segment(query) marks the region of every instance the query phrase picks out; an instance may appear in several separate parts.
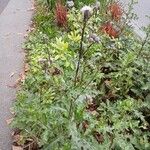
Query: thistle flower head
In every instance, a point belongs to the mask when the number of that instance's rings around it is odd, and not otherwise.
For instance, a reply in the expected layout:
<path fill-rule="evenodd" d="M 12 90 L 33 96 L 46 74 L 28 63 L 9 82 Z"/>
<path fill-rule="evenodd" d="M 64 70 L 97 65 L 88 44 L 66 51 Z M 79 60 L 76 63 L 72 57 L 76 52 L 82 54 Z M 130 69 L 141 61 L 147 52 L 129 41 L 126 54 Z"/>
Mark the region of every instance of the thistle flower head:
<path fill-rule="evenodd" d="M 88 6 L 85 6 L 81 8 L 81 11 L 83 15 L 84 19 L 84 21 L 87 21 L 90 17 L 91 16 L 93 11 L 92 7 Z"/>
<path fill-rule="evenodd" d="M 100 41 L 100 37 L 96 34 L 91 34 L 89 37 L 89 41 L 92 42 L 99 43 Z"/>
<path fill-rule="evenodd" d="M 74 7 L 74 1 L 72 0 L 67 0 L 66 4 L 68 8 L 70 8 Z"/>
<path fill-rule="evenodd" d="M 100 6 L 101 6 L 100 2 L 96 0 L 96 1 L 93 7 L 93 10 L 97 10 L 95 11 L 100 10 Z"/>

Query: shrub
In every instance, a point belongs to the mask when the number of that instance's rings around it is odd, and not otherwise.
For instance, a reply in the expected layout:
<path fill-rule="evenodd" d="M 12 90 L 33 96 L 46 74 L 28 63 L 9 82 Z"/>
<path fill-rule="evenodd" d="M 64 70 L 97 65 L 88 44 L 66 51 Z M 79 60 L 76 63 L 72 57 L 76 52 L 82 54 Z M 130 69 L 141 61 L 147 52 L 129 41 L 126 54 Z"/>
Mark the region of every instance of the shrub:
<path fill-rule="evenodd" d="M 60 1 L 59 0 L 56 4 L 55 14 L 56 18 L 57 25 L 61 27 L 65 27 L 67 23 L 67 10 L 66 9 Z"/>

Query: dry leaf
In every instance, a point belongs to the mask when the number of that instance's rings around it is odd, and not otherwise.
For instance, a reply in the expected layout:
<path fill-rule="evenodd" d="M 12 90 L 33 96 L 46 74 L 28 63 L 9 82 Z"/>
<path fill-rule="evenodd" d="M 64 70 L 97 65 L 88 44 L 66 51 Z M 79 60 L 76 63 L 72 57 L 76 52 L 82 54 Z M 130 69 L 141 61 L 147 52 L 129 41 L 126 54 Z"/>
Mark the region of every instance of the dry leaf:
<path fill-rule="evenodd" d="M 105 80 L 105 82 L 106 86 L 110 86 L 111 85 L 111 81 L 109 80 Z"/>
<path fill-rule="evenodd" d="M 22 73 L 18 76 L 20 76 L 20 79 L 18 79 L 18 82 L 22 81 L 21 82 L 25 81 L 25 76 L 26 78 L 25 73 Z"/>
<path fill-rule="evenodd" d="M 15 131 L 12 131 L 11 136 L 14 136 L 15 135 Z"/>
<path fill-rule="evenodd" d="M 15 113 L 13 109 L 14 108 L 10 108 L 10 113 L 13 115 L 15 115 Z"/>
<path fill-rule="evenodd" d="M 103 142 L 104 140 L 104 136 L 100 133 L 96 131 L 94 131 L 94 136 L 97 141 L 99 144 Z"/>
<path fill-rule="evenodd" d="M 29 66 L 26 62 L 24 69 L 25 72 L 28 72 L 29 68 Z"/>
<path fill-rule="evenodd" d="M 31 8 L 26 11 L 32 11 L 36 8 L 32 7 Z"/>
<path fill-rule="evenodd" d="M 13 77 L 15 74 L 15 72 L 12 72 L 10 75 L 10 77 Z"/>
<path fill-rule="evenodd" d="M 23 150 L 23 148 L 19 146 L 14 146 L 13 144 L 12 149 L 13 150 Z"/>
<path fill-rule="evenodd" d="M 17 88 L 17 85 L 15 84 L 13 85 L 7 85 L 7 87 L 12 88 Z"/>
<path fill-rule="evenodd" d="M 11 119 L 7 119 L 6 122 L 9 126 L 10 125 L 14 118 L 9 118 Z"/>
<path fill-rule="evenodd" d="M 24 34 L 24 38 L 28 37 L 28 34 Z"/>
<path fill-rule="evenodd" d="M 19 35 L 23 35 L 23 33 L 16 33 Z"/>
<path fill-rule="evenodd" d="M 16 81 L 14 85 L 7 85 L 8 87 L 13 88 L 17 88 L 20 83 L 25 81 L 25 76 L 26 78 L 25 73 L 24 71 L 24 73 L 20 73 L 19 77 Z"/>
<path fill-rule="evenodd" d="M 13 135 L 13 143 L 17 143 L 22 140 L 22 136 L 19 134 L 15 134 L 17 135 Z"/>

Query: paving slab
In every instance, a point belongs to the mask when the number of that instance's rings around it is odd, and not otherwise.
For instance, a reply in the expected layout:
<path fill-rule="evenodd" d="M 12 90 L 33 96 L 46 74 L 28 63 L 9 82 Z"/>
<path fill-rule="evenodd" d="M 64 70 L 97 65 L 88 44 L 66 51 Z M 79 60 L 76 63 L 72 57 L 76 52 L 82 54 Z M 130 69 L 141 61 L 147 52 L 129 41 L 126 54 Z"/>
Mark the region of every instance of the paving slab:
<path fill-rule="evenodd" d="M 136 15 L 137 13 L 138 19 L 139 20 L 134 20 L 133 19 L 132 24 L 136 32 L 140 37 L 144 38 L 145 36 L 145 35 L 141 30 L 140 31 L 141 27 L 146 26 L 150 24 L 150 19 L 147 17 L 145 16 L 150 16 L 150 0 L 138 0 L 138 3 L 134 5 L 134 9 L 133 11 Z M 130 4 L 131 0 L 120 0 L 120 1 L 123 5 L 126 8 L 128 4 L 129 2 Z"/>
<path fill-rule="evenodd" d="M 24 36 L 31 22 L 32 13 L 31 9 L 33 5 L 31 0 L 10 0 L 7 6 L 0 15 L 0 150 L 11 150 L 11 130 L 5 121 L 11 118 L 10 107 L 12 106 L 13 100 L 15 100 L 16 93 L 16 89 L 8 87 L 15 84 L 17 79 L 19 78 L 19 74 L 22 72 L 24 64 L 24 52 L 21 47 L 21 46 L 24 41 Z"/>
<path fill-rule="evenodd" d="M 9 1 L 10 0 L 0 0 L 0 14 L 2 12 L 7 5 Z"/>

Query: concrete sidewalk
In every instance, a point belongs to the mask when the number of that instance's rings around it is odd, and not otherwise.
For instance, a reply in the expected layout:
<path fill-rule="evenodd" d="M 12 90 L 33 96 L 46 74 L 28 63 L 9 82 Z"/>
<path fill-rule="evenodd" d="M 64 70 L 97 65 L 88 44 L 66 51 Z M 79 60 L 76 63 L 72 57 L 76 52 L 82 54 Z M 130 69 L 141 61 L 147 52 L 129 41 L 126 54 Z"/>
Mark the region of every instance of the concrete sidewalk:
<path fill-rule="evenodd" d="M 1 13 L 7 5 L 9 1 L 10 0 L 0 0 L 0 15 Z"/>
<path fill-rule="evenodd" d="M 32 10 L 31 12 L 32 4 L 31 0 L 10 0 L 10 1 L 5 9 L 0 15 L 0 150 L 11 150 L 11 131 L 6 122 L 6 120 L 10 118 L 11 116 L 10 112 L 10 108 L 14 99 L 16 94 L 16 90 L 9 87 L 7 86 L 10 85 L 14 85 L 19 76 L 23 69 L 24 59 L 24 52 L 21 48 L 21 46 L 24 41 L 24 35 L 29 27 L 30 22 L 32 15 Z"/>
<path fill-rule="evenodd" d="M 14 85 L 16 81 L 19 77 L 19 75 L 22 71 L 24 62 L 24 52 L 21 48 L 21 43 L 25 42 L 24 41 L 24 35 L 29 26 L 32 14 L 31 7 L 32 9 L 32 4 L 31 0 L 10 0 L 10 1 L 5 9 L 0 15 L 0 150 L 11 150 L 11 133 L 10 129 L 5 121 L 11 117 L 10 111 L 9 110 L 12 105 L 13 100 L 15 99 L 16 91 L 16 90 L 8 87 L 7 85 Z M 148 19 L 145 18 L 145 14 L 150 15 L 150 0 L 139 0 L 139 4 L 135 7 L 135 13 L 137 13 L 140 18 L 138 22 L 136 22 L 132 24 L 136 24 L 135 27 L 136 31 L 140 34 L 142 34 L 139 30 L 138 28 L 149 23 Z M 124 2 L 130 1 L 128 0 L 121 0 Z"/>
<path fill-rule="evenodd" d="M 137 20 L 132 21 L 132 23 L 131 23 L 135 30 L 137 34 L 143 38 L 145 35 L 140 29 L 141 27 L 146 26 L 150 24 L 150 19 L 145 16 L 150 16 L 150 0 L 138 0 L 138 4 L 135 4 L 134 7 L 134 13 L 137 14 L 137 15 L 139 19 Z M 127 5 L 130 1 L 131 3 L 131 0 L 120 0 L 120 2 L 124 5 L 122 6 L 127 7 Z"/>

